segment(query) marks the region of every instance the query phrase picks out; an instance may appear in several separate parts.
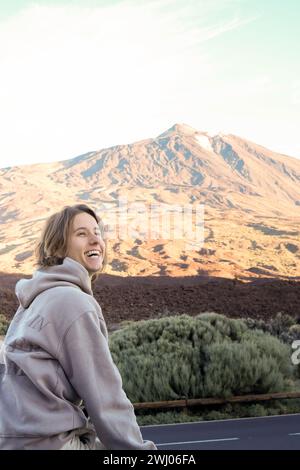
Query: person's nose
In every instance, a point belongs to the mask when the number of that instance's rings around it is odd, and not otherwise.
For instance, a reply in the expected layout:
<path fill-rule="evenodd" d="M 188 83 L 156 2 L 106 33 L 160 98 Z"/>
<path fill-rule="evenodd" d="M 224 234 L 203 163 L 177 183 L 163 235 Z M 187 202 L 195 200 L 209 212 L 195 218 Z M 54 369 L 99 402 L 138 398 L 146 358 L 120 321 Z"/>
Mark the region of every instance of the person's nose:
<path fill-rule="evenodd" d="M 95 234 L 91 233 L 89 239 L 89 245 L 90 245 L 95 248 L 98 246 L 103 253 L 104 253 L 105 249 L 105 244 L 102 238 Z"/>
<path fill-rule="evenodd" d="M 100 244 L 99 240 L 99 236 L 95 234 L 91 233 L 89 237 L 89 243 L 92 245 Z"/>

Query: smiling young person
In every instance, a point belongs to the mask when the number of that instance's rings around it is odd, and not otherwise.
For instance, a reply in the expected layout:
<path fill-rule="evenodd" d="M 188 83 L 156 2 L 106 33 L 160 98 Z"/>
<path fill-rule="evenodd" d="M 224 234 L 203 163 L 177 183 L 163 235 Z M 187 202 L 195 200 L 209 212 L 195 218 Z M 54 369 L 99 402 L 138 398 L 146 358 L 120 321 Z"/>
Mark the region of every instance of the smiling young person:
<path fill-rule="evenodd" d="M 118 449 L 157 450 L 153 441 L 143 441 L 133 408 L 122 387 L 122 379 L 109 351 L 107 330 L 100 306 L 93 297 L 92 282 L 104 269 L 107 263 L 107 246 L 103 224 L 94 211 L 85 205 L 66 206 L 62 211 L 54 214 L 47 220 L 36 250 L 38 268 L 30 279 L 21 279 L 16 286 L 16 292 L 20 305 L 9 327 L 0 355 L 0 449 L 50 449 L 73 450 Z"/>

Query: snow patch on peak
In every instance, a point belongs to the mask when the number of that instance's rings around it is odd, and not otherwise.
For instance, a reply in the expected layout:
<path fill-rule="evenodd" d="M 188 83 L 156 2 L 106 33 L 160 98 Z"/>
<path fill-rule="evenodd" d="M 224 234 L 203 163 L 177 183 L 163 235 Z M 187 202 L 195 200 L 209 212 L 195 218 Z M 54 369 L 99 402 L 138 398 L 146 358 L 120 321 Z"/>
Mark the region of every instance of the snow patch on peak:
<path fill-rule="evenodd" d="M 207 150 L 211 152 L 214 152 L 214 150 L 211 144 L 210 140 L 208 136 L 204 134 L 199 134 L 195 136 L 195 138 L 197 142 L 202 148 Z"/>

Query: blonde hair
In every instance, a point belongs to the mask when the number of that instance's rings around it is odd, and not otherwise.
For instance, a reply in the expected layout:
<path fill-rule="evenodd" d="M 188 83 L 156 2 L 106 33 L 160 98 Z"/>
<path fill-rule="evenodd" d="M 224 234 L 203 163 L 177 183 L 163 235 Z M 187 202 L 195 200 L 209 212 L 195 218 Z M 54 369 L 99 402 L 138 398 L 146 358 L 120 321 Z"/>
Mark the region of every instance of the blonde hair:
<path fill-rule="evenodd" d="M 105 250 L 102 268 L 91 277 L 92 281 L 96 280 L 99 274 L 104 271 L 107 264 L 107 240 L 105 236 L 105 230 L 103 222 L 90 207 L 84 204 L 78 204 L 73 206 L 66 206 L 59 212 L 55 213 L 48 218 L 45 224 L 40 238 L 35 247 L 36 264 L 39 268 L 62 264 L 67 252 L 68 239 L 72 221 L 76 215 L 84 212 L 92 216 L 96 221 L 99 227 L 102 238 L 105 244 Z"/>

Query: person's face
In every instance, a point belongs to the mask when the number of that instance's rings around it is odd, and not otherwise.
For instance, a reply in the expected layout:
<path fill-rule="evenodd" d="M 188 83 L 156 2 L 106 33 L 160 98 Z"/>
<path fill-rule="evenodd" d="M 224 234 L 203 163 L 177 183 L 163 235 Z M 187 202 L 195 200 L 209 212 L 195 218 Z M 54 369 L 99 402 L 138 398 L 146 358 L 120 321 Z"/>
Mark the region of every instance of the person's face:
<path fill-rule="evenodd" d="M 105 244 L 101 236 L 101 233 L 98 225 L 95 219 L 90 215 L 84 212 L 83 212 L 76 215 L 73 219 L 71 223 L 66 255 L 78 262 L 88 270 L 90 276 L 100 270 L 102 266 L 105 250 Z"/>

